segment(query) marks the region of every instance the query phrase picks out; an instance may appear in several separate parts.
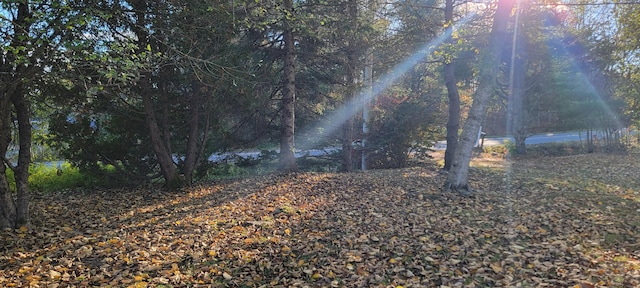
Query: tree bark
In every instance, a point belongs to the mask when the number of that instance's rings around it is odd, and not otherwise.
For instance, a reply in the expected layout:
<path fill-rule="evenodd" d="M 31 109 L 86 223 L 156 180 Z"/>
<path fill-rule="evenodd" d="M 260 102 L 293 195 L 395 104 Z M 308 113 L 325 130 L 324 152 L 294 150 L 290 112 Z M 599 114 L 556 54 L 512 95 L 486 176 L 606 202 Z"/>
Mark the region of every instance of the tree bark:
<path fill-rule="evenodd" d="M 445 191 L 456 191 L 465 196 L 472 194 L 472 190 L 469 186 L 468 178 L 470 161 L 477 134 L 482 122 L 485 118 L 486 112 L 497 83 L 497 76 L 499 72 L 500 60 L 500 55 L 506 42 L 508 21 L 514 2 L 510 0 L 500 0 L 494 18 L 488 47 L 480 63 L 479 81 L 478 88 L 474 95 L 474 100 L 467 119 L 464 124 L 463 129 L 454 158 L 453 162 L 443 189 Z"/>
<path fill-rule="evenodd" d="M 294 136 L 295 138 L 295 47 L 293 33 L 293 29 L 290 22 L 293 16 L 293 0 L 284 0 L 284 26 L 285 26 L 283 38 L 285 47 L 284 60 L 284 79 L 282 104 L 280 146 L 279 163 L 279 170 L 291 172 L 297 170 L 297 168 L 294 151 L 295 147 Z"/>
<path fill-rule="evenodd" d="M 460 125 L 460 101 L 456 78 L 455 76 L 453 55 L 448 55 L 447 59 L 445 59 L 443 74 L 447 91 L 448 101 L 448 111 L 449 113 L 446 128 L 446 147 L 444 159 L 444 170 L 449 171 L 452 165 L 453 160 L 458 142 L 458 132 Z M 447 33 L 450 34 L 452 30 L 453 12 L 453 8 L 454 0 L 446 0 L 445 7 L 445 22 L 449 24 Z M 452 46 L 454 41 L 449 41 Z"/>
<path fill-rule="evenodd" d="M 162 131 L 169 131 L 168 124 L 163 122 L 157 115 L 156 108 L 153 98 L 153 94 L 159 90 L 152 88 L 152 81 L 153 77 L 151 72 L 142 73 L 142 78 L 137 84 L 143 107 L 143 111 L 145 115 L 145 120 L 154 153 L 160 167 L 160 172 L 165 181 L 165 186 L 169 189 L 174 189 L 184 185 L 183 181 L 179 177 L 174 161 L 167 133 Z M 148 3 L 145 1 L 131 1 L 130 3 L 135 11 L 135 17 L 138 24 L 132 27 L 132 29 L 137 38 L 137 43 L 139 51 L 144 51 L 149 44 L 148 36 L 147 32 L 142 29 L 146 23 L 145 14 Z M 163 91 L 160 91 L 160 98 L 162 98 Z M 161 104 L 169 105 L 166 102 Z M 169 106 L 161 107 L 162 109 Z"/>
<path fill-rule="evenodd" d="M 199 125 L 201 112 L 200 105 L 202 105 L 202 93 L 200 90 L 200 86 L 198 82 L 194 81 L 192 84 L 192 95 L 189 103 L 191 114 L 189 118 L 189 131 L 183 169 L 184 180 L 187 185 L 191 185 L 193 180 L 193 172 L 195 171 L 196 163 L 198 156 L 198 146 L 199 142 L 198 139 L 200 129 Z"/>
<path fill-rule="evenodd" d="M 0 228 L 15 228 L 16 220 L 16 206 L 8 182 L 6 171 L 9 165 L 11 165 L 5 157 L 11 142 L 11 102 L 4 88 L 0 95 L 0 152 L 2 156 L 2 159 L 0 167 Z"/>
<path fill-rule="evenodd" d="M 29 211 L 30 192 L 28 188 L 29 168 L 31 160 L 31 137 L 32 127 L 30 121 L 30 103 L 25 97 L 26 94 L 20 82 L 18 90 L 17 88 L 12 101 L 16 112 L 16 116 L 18 124 L 18 133 L 19 147 L 18 162 L 14 172 L 14 177 L 16 184 L 16 219 L 15 228 L 24 226 L 29 228 L 31 225 Z"/>
<path fill-rule="evenodd" d="M 143 79 L 140 85 L 148 87 L 141 90 L 141 97 L 143 106 L 143 110 L 145 114 L 145 119 L 151 141 L 152 147 L 156 156 L 162 175 L 165 181 L 165 186 L 170 189 L 174 189 L 179 187 L 184 184 L 180 180 L 173 159 L 171 152 L 162 140 L 162 138 L 155 111 L 153 101 L 150 94 L 149 83 L 146 83 L 147 79 Z"/>
<path fill-rule="evenodd" d="M 29 203 L 30 197 L 28 186 L 29 167 L 31 158 L 31 139 L 30 104 L 27 98 L 28 94 L 24 86 L 24 81 L 28 79 L 29 69 L 29 63 L 17 63 L 10 54 L 8 57 L 3 57 L 2 68 L 4 82 L 0 92 L 0 149 L 2 153 L 0 177 L 0 228 L 9 228 L 30 227 Z M 13 28 L 14 32 L 11 46 L 15 48 L 27 45 L 29 32 L 31 27 L 27 18 L 31 15 L 27 1 L 19 3 Z M 19 147 L 17 164 L 15 167 L 4 157 L 12 140 L 11 126 L 14 120 L 12 118 L 13 112 L 18 125 L 18 141 Z M 6 171 L 7 167 L 13 171 L 16 187 L 16 197 L 15 201 L 9 186 Z M 19 54 L 25 58 L 29 57 L 25 51 Z"/>
<path fill-rule="evenodd" d="M 358 46 L 356 39 L 357 39 L 358 21 L 358 5 L 357 0 L 349 0 L 347 3 L 347 10 L 348 16 L 352 24 L 351 31 L 351 35 L 348 35 L 347 45 L 346 66 L 347 73 L 346 77 L 347 93 L 344 103 L 348 103 L 355 98 L 357 86 L 358 76 L 357 66 L 358 58 L 357 52 Z M 354 125 L 355 109 L 348 109 L 345 122 L 343 125 L 342 142 L 342 164 L 341 171 L 345 172 L 349 172 L 353 170 L 353 157 L 354 153 L 353 149 L 354 131 Z"/>
<path fill-rule="evenodd" d="M 513 83 L 510 107 L 511 109 L 510 126 L 512 131 L 508 131 L 513 135 L 515 142 L 515 154 L 522 155 L 526 155 L 526 146 L 525 141 L 527 137 L 527 130 L 525 124 L 524 126 L 526 113 L 524 108 L 525 86 L 526 70 L 527 72 L 526 61 L 526 54 L 525 45 L 526 38 L 521 30 L 523 25 L 519 23 L 516 23 L 517 26 L 514 31 L 515 35 L 513 38 L 515 42 L 513 52 L 514 54 L 512 58 L 513 64 Z"/>

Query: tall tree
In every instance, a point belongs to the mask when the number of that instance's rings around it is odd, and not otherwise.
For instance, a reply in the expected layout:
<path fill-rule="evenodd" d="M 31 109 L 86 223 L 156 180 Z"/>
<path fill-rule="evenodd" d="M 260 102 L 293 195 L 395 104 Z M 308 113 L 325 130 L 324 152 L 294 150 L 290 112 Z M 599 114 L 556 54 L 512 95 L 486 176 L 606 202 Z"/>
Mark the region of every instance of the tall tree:
<path fill-rule="evenodd" d="M 284 29 L 283 34 L 284 50 L 284 58 L 282 102 L 281 128 L 280 145 L 280 170 L 289 171 L 293 171 L 297 170 L 294 151 L 295 123 L 295 99 L 296 95 L 295 74 L 295 44 L 292 21 L 294 20 L 293 0 L 283 0 L 284 7 L 283 12 L 283 17 Z"/>
<path fill-rule="evenodd" d="M 32 102 L 35 96 L 48 94 L 51 89 L 50 83 L 55 77 L 57 71 L 50 68 L 62 61 L 60 45 L 72 35 L 83 21 L 81 13 L 71 12 L 67 4 L 56 1 L 10 1 L 1 3 L 0 24 L 0 64 L 0 151 L 1 155 L 0 164 L 0 228 L 14 228 L 30 226 L 29 206 L 30 194 L 27 184 L 31 157 L 32 128 L 31 124 Z M 12 170 L 15 183 L 15 192 L 9 187 L 7 170 Z M 17 159 L 11 159 L 8 150 L 17 147 Z"/>
<path fill-rule="evenodd" d="M 524 99 L 525 95 L 526 64 L 525 33 L 523 29 L 525 21 L 521 21 L 521 17 L 523 8 L 518 4 L 515 11 L 513 31 L 514 35 L 512 38 L 512 43 L 510 75 L 510 91 L 507 116 L 507 133 L 514 136 L 515 144 L 515 153 L 521 155 L 526 154 L 526 148 L 525 141 L 527 137 L 527 132 L 524 121 L 525 121 Z"/>
<path fill-rule="evenodd" d="M 499 70 L 501 64 L 500 57 L 508 37 L 508 21 L 514 5 L 514 0 L 499 0 L 497 4 L 497 9 L 495 13 L 488 45 L 480 62 L 478 87 L 474 95 L 473 103 L 468 116 L 465 122 L 458 147 L 444 186 L 444 191 L 455 191 L 463 195 L 469 195 L 473 191 L 469 186 L 468 176 L 473 147 L 475 143 L 477 133 L 486 114 L 487 108 L 492 97 L 495 92 Z"/>
<path fill-rule="evenodd" d="M 347 103 L 356 97 L 358 86 L 359 65 L 361 60 L 362 51 L 363 47 L 360 43 L 359 27 L 358 0 L 346 0 L 346 10 L 350 27 L 345 29 L 347 39 L 346 50 L 346 60 L 345 64 L 346 72 L 345 82 L 347 89 L 347 95 L 345 103 Z M 342 143 L 342 171 L 352 171 L 354 162 L 353 164 L 354 149 L 353 145 L 354 137 L 354 129 L 355 111 L 347 111 L 349 115 L 345 115 L 347 121 L 343 124 Z"/>
<path fill-rule="evenodd" d="M 447 90 L 448 104 L 448 120 L 446 126 L 446 147 L 444 159 L 444 170 L 450 170 L 458 143 L 458 132 L 460 124 L 460 98 L 458 90 L 458 84 L 456 79 L 454 58 L 453 55 L 449 55 L 444 59 L 443 76 Z M 452 34 L 453 30 L 453 22 L 454 0 L 445 0 L 445 9 L 444 9 L 447 34 Z M 448 45 L 453 45 L 453 38 L 448 41 Z"/>

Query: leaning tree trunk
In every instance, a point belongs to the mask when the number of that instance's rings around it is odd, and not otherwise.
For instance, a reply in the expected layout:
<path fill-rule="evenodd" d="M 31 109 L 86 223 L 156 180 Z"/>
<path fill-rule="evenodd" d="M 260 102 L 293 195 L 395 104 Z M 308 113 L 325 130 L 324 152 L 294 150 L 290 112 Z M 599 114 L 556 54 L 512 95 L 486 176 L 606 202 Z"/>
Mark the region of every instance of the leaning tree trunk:
<path fill-rule="evenodd" d="M 142 98 L 143 110 L 145 114 L 145 120 L 153 149 L 160 167 L 160 171 L 165 181 L 165 186 L 170 189 L 174 189 L 179 187 L 183 184 L 180 180 L 173 159 L 171 152 L 164 142 L 160 132 L 160 129 L 154 107 L 154 104 L 149 93 L 151 93 L 150 89 L 142 89 L 142 93 L 141 98 Z M 148 86 L 148 83 L 142 83 L 143 86 Z"/>
<path fill-rule="evenodd" d="M 282 104 L 281 126 L 279 164 L 279 170 L 284 171 L 296 171 L 297 167 L 295 159 L 294 149 L 295 123 L 295 50 L 293 33 L 290 21 L 293 16 L 288 14 L 293 13 L 293 5 L 292 0 L 284 0 L 285 15 L 283 20 L 285 28 L 283 34 L 283 38 L 285 47 L 284 60 L 284 80 Z"/>
<path fill-rule="evenodd" d="M 448 174 L 446 182 L 443 188 L 444 191 L 456 191 L 464 195 L 469 195 L 472 191 L 469 185 L 468 180 L 469 166 L 477 133 L 486 114 L 487 108 L 491 101 L 491 97 L 495 92 L 500 63 L 500 55 L 506 43 L 508 21 L 513 5 L 513 1 L 509 0 L 499 0 L 498 7 L 494 19 L 488 47 L 480 63 L 479 80 L 478 88 L 475 93 L 473 103 L 466 120 L 463 129 L 451 169 Z"/>
<path fill-rule="evenodd" d="M 448 103 L 448 111 L 449 113 L 446 128 L 446 147 L 444 159 L 444 170 L 449 171 L 452 165 L 453 160 L 458 142 L 458 132 L 460 124 L 460 100 L 457 85 L 457 81 L 455 76 L 453 55 L 446 55 L 443 71 L 445 83 L 447 89 Z M 453 28 L 452 24 L 453 18 L 453 8 L 454 0 L 446 0 L 445 7 L 445 22 L 448 24 L 447 33 L 451 33 Z M 453 40 L 448 42 L 453 46 Z"/>
<path fill-rule="evenodd" d="M 167 133 L 169 123 L 163 121 L 163 117 L 158 117 L 155 104 L 152 95 L 158 91 L 153 88 L 152 79 L 152 72 L 144 72 L 141 79 L 137 84 L 145 116 L 145 121 L 148 131 L 153 151 L 156 156 L 160 168 L 160 172 L 165 181 L 165 186 L 170 189 L 174 189 L 183 185 L 175 165 L 170 144 Z M 145 12 L 148 4 L 146 1 L 132 1 L 129 3 L 133 6 L 135 13 L 135 19 L 138 24 L 132 27 L 133 32 L 137 38 L 138 49 L 144 51 L 150 44 L 148 38 L 148 32 L 144 31 L 144 26 L 148 21 L 145 16 Z M 168 100 L 162 96 L 163 91 L 160 91 L 159 97 L 162 107 L 166 107 L 167 103 L 162 100 Z"/>

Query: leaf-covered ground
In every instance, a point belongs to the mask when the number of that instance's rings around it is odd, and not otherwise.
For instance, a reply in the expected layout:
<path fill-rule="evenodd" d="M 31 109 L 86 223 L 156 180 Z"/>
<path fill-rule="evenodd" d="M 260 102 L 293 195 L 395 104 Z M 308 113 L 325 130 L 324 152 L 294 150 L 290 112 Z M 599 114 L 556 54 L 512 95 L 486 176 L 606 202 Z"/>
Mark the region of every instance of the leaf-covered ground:
<path fill-rule="evenodd" d="M 0 287 L 70 287 L 105 286 L 122 287 L 471 287 L 640 287 L 640 156 L 583 155 L 579 156 L 527 159 L 507 163 L 497 158 L 480 159 L 475 162 L 471 180 L 478 193 L 470 199 L 439 192 L 445 177 L 435 166 L 345 174 L 322 174 L 316 173 L 255 177 L 203 185 L 177 193 L 155 193 L 148 191 L 98 191 L 39 196 L 33 200 L 34 230 L 0 231 Z"/>

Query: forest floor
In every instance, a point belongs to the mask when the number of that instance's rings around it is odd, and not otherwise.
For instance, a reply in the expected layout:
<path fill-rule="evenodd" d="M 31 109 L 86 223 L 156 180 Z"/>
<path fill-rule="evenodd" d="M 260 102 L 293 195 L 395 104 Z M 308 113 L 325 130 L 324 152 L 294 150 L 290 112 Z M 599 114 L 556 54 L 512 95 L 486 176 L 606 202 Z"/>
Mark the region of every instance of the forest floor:
<path fill-rule="evenodd" d="M 520 159 L 508 162 L 498 156 L 474 159 L 470 180 L 477 193 L 468 198 L 440 191 L 446 176 L 434 162 L 413 168 L 352 173 L 307 173 L 250 177 L 204 184 L 175 193 L 140 190 L 68 192 L 33 196 L 33 230 L 0 231 L 0 287 L 85 287 L 89 286 L 138 287 L 501 287 L 639 287 L 640 281 L 640 155 L 591 155 Z"/>

